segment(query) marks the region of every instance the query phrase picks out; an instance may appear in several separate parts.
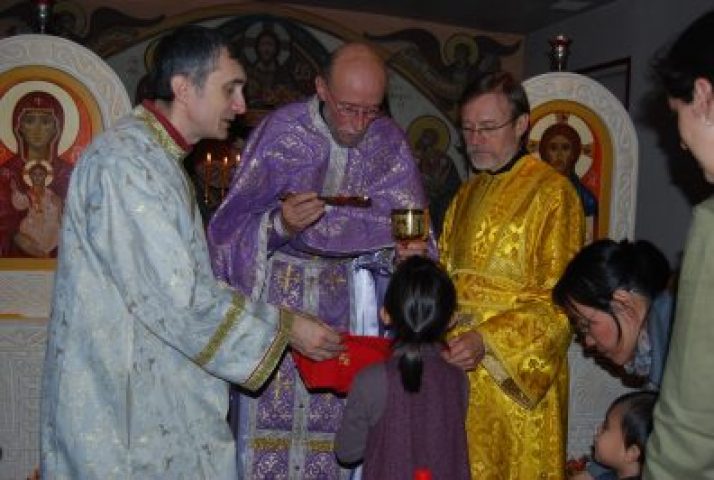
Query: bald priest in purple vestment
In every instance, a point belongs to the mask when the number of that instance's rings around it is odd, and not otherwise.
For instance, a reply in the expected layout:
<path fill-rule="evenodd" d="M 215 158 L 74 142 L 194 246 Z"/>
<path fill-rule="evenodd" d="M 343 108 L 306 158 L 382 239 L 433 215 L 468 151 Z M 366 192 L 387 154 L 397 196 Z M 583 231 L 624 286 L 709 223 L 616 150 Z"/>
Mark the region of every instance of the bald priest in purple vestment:
<path fill-rule="evenodd" d="M 369 47 L 362 44 L 346 44 L 334 52 L 324 73 L 316 79 L 317 94 L 303 102 L 287 105 L 267 117 L 251 134 L 227 198 L 208 225 L 214 273 L 253 298 L 318 316 L 339 332 L 379 335 L 377 309 L 392 268 L 394 247 L 390 223 L 391 209 L 427 207 L 419 173 L 402 129 L 381 111 L 388 77 L 382 59 Z M 259 395 L 235 394 L 232 403 L 236 417 L 239 468 L 240 478 L 320 478 L 327 479 L 350 478 L 351 471 L 338 465 L 333 452 L 333 436 L 340 423 L 344 400 L 328 392 L 308 392 L 301 380 L 290 355 L 286 355 L 269 385 Z M 370 197 L 354 203 L 335 201 L 328 198 L 345 196 Z"/>

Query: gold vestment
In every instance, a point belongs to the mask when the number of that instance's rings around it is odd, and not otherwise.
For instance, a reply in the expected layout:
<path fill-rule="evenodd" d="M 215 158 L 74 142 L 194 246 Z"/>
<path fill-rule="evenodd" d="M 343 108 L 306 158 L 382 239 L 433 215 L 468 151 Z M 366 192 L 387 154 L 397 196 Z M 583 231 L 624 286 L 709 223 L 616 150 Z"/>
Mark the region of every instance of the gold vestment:
<path fill-rule="evenodd" d="M 469 373 L 470 395 L 467 428 L 472 478 L 476 480 L 506 479 L 521 480 L 564 479 L 567 430 L 568 382 L 567 350 L 572 337 L 568 319 L 551 301 L 551 290 L 570 259 L 582 247 L 584 236 L 583 207 L 570 181 L 538 158 L 528 155 L 521 158 L 507 171 L 495 174 L 480 173 L 461 187 L 448 209 L 440 242 L 441 259 L 454 282 L 458 293 L 460 319 L 451 336 L 473 329 L 483 336 L 487 354 L 480 365 Z"/>

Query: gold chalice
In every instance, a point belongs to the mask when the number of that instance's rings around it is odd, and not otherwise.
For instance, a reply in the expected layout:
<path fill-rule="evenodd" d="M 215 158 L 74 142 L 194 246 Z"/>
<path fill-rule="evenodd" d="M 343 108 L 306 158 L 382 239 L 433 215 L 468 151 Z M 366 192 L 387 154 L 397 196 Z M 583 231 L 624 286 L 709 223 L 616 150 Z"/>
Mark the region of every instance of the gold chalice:
<path fill-rule="evenodd" d="M 391 213 L 391 219 L 392 233 L 395 240 L 400 241 L 425 240 L 428 235 L 428 213 L 423 209 L 409 208 L 407 209 L 394 209 Z"/>

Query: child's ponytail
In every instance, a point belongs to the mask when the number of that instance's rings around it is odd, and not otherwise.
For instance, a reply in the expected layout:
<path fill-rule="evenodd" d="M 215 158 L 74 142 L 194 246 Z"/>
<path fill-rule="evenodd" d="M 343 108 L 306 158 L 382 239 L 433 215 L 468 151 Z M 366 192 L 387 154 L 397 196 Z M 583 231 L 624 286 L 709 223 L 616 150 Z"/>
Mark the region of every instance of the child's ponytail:
<path fill-rule="evenodd" d="M 400 354 L 398 365 L 404 389 L 408 392 L 416 393 L 420 390 L 423 365 L 421 345 L 441 341 L 456 307 L 456 294 L 453 284 L 444 270 L 436 263 L 426 257 L 414 256 L 402 262 L 393 276 L 385 296 L 384 307 L 391 319 L 395 335 L 396 347 Z"/>
<path fill-rule="evenodd" d="M 421 380 L 423 367 L 423 363 L 420 350 L 418 345 L 407 345 L 405 351 L 399 359 L 398 365 L 401 375 L 402 385 L 407 392 L 415 393 L 419 391 L 421 386 Z"/>

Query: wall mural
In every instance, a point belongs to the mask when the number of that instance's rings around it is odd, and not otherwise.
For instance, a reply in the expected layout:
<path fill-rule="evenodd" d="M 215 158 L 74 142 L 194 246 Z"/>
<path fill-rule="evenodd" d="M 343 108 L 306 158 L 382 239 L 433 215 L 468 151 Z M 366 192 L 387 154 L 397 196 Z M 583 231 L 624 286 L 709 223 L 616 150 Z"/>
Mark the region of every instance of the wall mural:
<path fill-rule="evenodd" d="M 435 229 L 439 233 L 445 209 L 459 185 L 468 175 L 468 167 L 458 146 L 460 139 L 457 127 L 458 100 L 465 85 L 480 72 L 500 68 L 502 58 L 520 53 L 521 42 L 503 43 L 492 37 L 457 31 L 441 39 L 424 28 L 408 28 L 379 34 L 350 32 L 335 22 L 293 10 L 264 5 L 245 5 L 208 7 L 172 17 L 137 18 L 110 7 L 97 8 L 89 14 L 75 1 L 65 0 L 54 3 L 50 32 L 86 45 L 107 60 L 119 74 L 130 92 L 137 91 L 137 98 L 142 97 L 141 78 L 145 72 L 145 57 L 150 57 L 151 46 L 160 34 L 181 24 L 198 22 L 212 25 L 226 32 L 239 52 L 250 78 L 245 93 L 250 112 L 232 129 L 232 137 L 228 143 L 202 142 L 189 159 L 187 167 L 202 193 L 204 217 L 208 218 L 220 202 L 247 133 L 273 108 L 314 93 L 314 77 L 333 49 L 346 40 L 365 38 L 381 47 L 390 68 L 390 89 L 387 102 L 392 116 L 407 132 L 424 179 Z M 0 34 L 11 35 L 30 29 L 33 23 L 32 2 L 21 2 L 0 12 Z M 235 16 L 226 14 L 235 9 Z M 210 152 L 212 161 L 206 164 Z"/>
<path fill-rule="evenodd" d="M 48 26 L 48 33 L 66 38 L 87 47 L 98 55 L 104 57 L 120 51 L 134 43 L 142 29 L 156 25 L 165 18 L 163 14 L 152 18 L 137 18 L 110 7 L 100 7 L 92 11 L 90 16 L 78 3 L 69 0 L 55 2 L 52 9 L 52 19 Z M 9 36 L 24 33 L 32 33 L 35 22 L 35 9 L 32 1 L 23 1 L 0 11 L 0 16 L 3 20 L 0 24 L 0 36 Z"/>
<path fill-rule="evenodd" d="M 461 182 L 458 171 L 455 165 L 455 159 L 448 154 L 448 150 L 452 141 L 449 129 L 445 121 L 438 117 L 430 115 L 423 115 L 413 120 L 407 128 L 407 136 L 420 170 L 429 202 L 430 217 L 436 236 L 440 235 L 445 213 L 451 199 L 456 192 Z M 460 156 L 456 158 L 463 160 Z"/>
<path fill-rule="evenodd" d="M 297 20 L 270 14 L 248 14 L 227 19 L 221 18 L 212 21 L 213 25 L 227 34 L 232 40 L 248 73 L 246 96 L 249 111 L 232 129 L 231 138 L 226 142 L 203 141 L 187 160 L 186 166 L 200 193 L 200 203 L 206 222 L 220 204 L 240 157 L 239 153 L 250 130 L 268 113 L 276 107 L 314 93 L 314 79 L 332 50 L 343 41 L 340 37 Z M 473 37 L 463 34 L 452 37 L 445 48 L 454 54 L 455 61 L 444 65 L 440 79 L 442 87 L 448 81 L 453 93 L 434 102 L 433 92 L 438 90 L 438 84 L 427 82 L 431 77 L 421 77 L 417 83 L 415 74 L 432 68 L 421 55 L 422 64 L 412 61 L 409 66 L 421 65 L 415 70 L 405 70 L 406 66 L 393 59 L 403 58 L 402 53 L 387 54 L 391 80 L 388 102 L 391 113 L 406 131 L 424 180 L 435 232 L 440 233 L 444 214 L 450 200 L 465 176 L 467 169 L 463 156 L 458 149 L 459 134 L 452 117 L 460 91 L 466 82 L 483 67 L 498 67 L 498 54 L 505 54 L 503 50 L 485 49 L 489 53 L 482 58 L 472 54 L 468 77 L 458 72 L 460 45 L 478 45 Z M 487 42 L 478 37 L 479 45 L 494 46 L 496 41 Z M 378 42 L 391 42 L 394 37 L 388 36 Z M 401 96 L 408 96 L 412 101 L 399 101 Z M 410 38 L 415 38 L 415 30 L 411 30 Z M 438 44 L 436 38 L 428 34 L 430 39 Z"/>
<path fill-rule="evenodd" d="M 245 90 L 248 109 L 247 122 L 253 127 L 272 109 L 315 93 L 314 80 L 321 67 L 328 60 L 329 52 L 311 33 L 298 23 L 270 15 L 250 15 L 232 19 L 220 25 L 219 30 L 225 32 L 240 55 L 249 78 Z"/>
<path fill-rule="evenodd" d="M 422 85 L 424 90 L 430 92 L 432 99 L 447 115 L 453 122 L 458 120 L 458 102 L 465 86 L 482 72 L 501 70 L 501 57 L 512 55 L 518 51 L 521 45 L 520 41 L 507 45 L 487 36 L 462 33 L 455 33 L 443 43 L 430 31 L 423 29 L 406 29 L 383 35 L 364 35 L 368 38 L 380 44 L 401 46 L 390 58 L 390 64 L 406 74 L 414 81 Z"/>
<path fill-rule="evenodd" d="M 390 87 L 387 101 L 390 113 L 406 132 L 423 176 L 435 231 L 439 234 L 446 207 L 460 184 L 468 175 L 468 166 L 459 148 L 460 136 L 456 123 L 458 100 L 466 83 L 480 72 L 501 67 L 501 58 L 520 52 L 520 41 L 506 45 L 493 38 L 466 32 L 454 33 L 443 42 L 426 29 L 402 29 L 379 35 L 343 31 L 339 25 L 323 18 L 317 21 L 310 14 L 260 5 L 236 10 L 236 16 L 226 17 L 225 8 L 214 14 L 209 7 L 181 19 L 169 18 L 167 24 L 199 22 L 219 28 L 231 38 L 248 73 L 246 96 L 249 112 L 234 125 L 229 142 L 201 142 L 187 161 L 186 166 L 200 193 L 200 203 L 206 221 L 220 203 L 229 183 L 243 144 L 249 132 L 268 112 L 281 105 L 314 93 L 314 78 L 332 50 L 347 40 L 368 39 L 381 48 L 390 70 Z M 144 75 L 137 71 L 138 44 L 107 59 L 123 75 Z M 124 78 L 130 92 L 139 79 Z M 150 49 L 151 39 L 143 46 Z"/>

